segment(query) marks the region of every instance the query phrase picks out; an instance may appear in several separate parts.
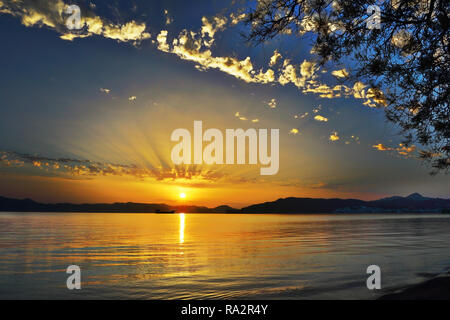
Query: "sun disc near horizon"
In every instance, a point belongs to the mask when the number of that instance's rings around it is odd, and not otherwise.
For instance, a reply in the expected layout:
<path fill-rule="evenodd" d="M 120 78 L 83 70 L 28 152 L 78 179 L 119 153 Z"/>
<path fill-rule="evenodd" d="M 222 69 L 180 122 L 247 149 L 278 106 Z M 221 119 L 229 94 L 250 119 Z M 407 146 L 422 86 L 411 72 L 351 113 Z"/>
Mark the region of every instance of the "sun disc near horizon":
<path fill-rule="evenodd" d="M 185 199 L 186 198 L 186 194 L 183 192 L 179 194 L 179 196 L 181 199 Z"/>

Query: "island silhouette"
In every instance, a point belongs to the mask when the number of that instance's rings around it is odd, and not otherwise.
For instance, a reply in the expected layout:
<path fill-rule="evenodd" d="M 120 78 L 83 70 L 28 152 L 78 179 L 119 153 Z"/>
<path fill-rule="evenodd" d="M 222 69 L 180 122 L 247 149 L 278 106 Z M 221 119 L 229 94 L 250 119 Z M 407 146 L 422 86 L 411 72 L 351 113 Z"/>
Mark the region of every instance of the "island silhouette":
<path fill-rule="evenodd" d="M 17 199 L 0 197 L 0 211 L 9 212 L 77 212 L 130 213 L 246 213 L 250 214 L 257 213 L 341 213 L 450 213 L 450 199 L 424 197 L 416 192 L 406 197 L 396 196 L 370 201 L 355 199 L 345 199 L 333 198 L 329 199 L 319 198 L 300 198 L 296 197 L 282 198 L 275 201 L 261 203 L 252 205 L 239 209 L 224 205 L 212 208 L 192 205 L 173 206 L 162 203 L 102 203 L 84 204 L 62 203 L 41 203 L 28 199 Z"/>

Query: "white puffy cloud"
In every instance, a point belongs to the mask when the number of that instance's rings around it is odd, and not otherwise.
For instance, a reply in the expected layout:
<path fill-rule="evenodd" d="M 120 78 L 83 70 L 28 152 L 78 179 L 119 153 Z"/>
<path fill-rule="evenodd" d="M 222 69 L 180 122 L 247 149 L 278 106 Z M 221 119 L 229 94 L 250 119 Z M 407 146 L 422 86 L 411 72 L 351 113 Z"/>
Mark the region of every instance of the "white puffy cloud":
<path fill-rule="evenodd" d="M 169 46 L 167 43 L 167 38 L 168 32 L 167 30 L 163 30 L 157 35 L 157 39 L 156 40 L 158 44 L 158 49 L 165 52 L 169 52 L 170 47 Z"/>
<path fill-rule="evenodd" d="M 282 56 L 276 49 L 269 62 L 267 69 L 260 68 L 256 69 L 250 57 L 241 60 L 234 56 L 215 56 L 211 48 L 217 32 L 225 29 L 228 19 L 222 16 L 217 16 L 211 18 L 203 17 L 201 29 L 196 32 L 185 29 L 170 41 L 168 39 L 169 35 L 166 30 L 162 30 L 157 37 L 157 44 L 159 50 L 177 55 L 180 59 L 194 62 L 197 69 L 203 71 L 210 69 L 216 69 L 248 83 L 275 84 L 287 85 L 291 83 L 301 90 L 305 94 L 311 93 L 317 94 L 322 98 L 334 98 L 352 96 L 358 99 L 365 99 L 364 104 L 371 107 L 387 104 L 381 91 L 371 88 L 365 91 L 366 85 L 361 82 L 356 82 L 352 88 L 345 85 L 330 86 L 318 80 L 320 72 L 320 67 L 316 62 L 305 60 L 298 65 L 292 63 L 290 59 L 284 59 L 282 63 Z M 331 72 L 335 77 L 343 78 L 349 75 L 345 68 Z M 277 71 L 271 68 L 281 64 Z"/>
<path fill-rule="evenodd" d="M 329 140 L 333 142 L 338 140 L 341 138 L 339 137 L 337 132 L 333 132 L 329 137 Z"/>
<path fill-rule="evenodd" d="M 271 57 L 270 61 L 269 66 L 272 67 L 278 63 L 282 57 L 282 55 L 276 50 L 275 50 L 272 57 Z"/>
<path fill-rule="evenodd" d="M 76 38 L 85 38 L 93 35 L 97 35 L 123 42 L 138 42 L 150 38 L 150 33 L 146 32 L 146 24 L 132 20 L 123 24 L 116 24 L 106 19 L 96 15 L 91 11 L 83 10 L 80 16 L 82 29 L 73 32 L 66 27 L 66 16 L 63 14 L 68 6 L 63 0 L 2 0 L 1 12 L 13 15 L 21 19 L 22 24 L 27 27 L 38 26 L 44 26 L 54 29 L 61 34 L 61 39 L 67 40 L 71 41 Z"/>
<path fill-rule="evenodd" d="M 202 36 L 203 37 L 204 45 L 208 47 L 210 47 L 214 41 L 216 32 L 224 29 L 226 25 L 227 21 L 227 17 L 217 16 L 211 17 L 213 18 L 202 17 L 201 37 Z"/>
<path fill-rule="evenodd" d="M 321 122 L 327 122 L 328 120 L 329 119 L 320 115 L 316 115 L 314 118 L 314 120 Z"/>

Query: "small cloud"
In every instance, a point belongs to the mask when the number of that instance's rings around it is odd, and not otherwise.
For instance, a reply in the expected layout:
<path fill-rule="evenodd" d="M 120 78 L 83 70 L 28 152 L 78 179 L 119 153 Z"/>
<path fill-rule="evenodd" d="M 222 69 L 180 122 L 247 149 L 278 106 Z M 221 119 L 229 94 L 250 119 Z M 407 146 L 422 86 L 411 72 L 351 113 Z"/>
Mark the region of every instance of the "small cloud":
<path fill-rule="evenodd" d="M 295 135 L 299 133 L 299 130 L 295 128 L 292 128 L 289 133 Z"/>
<path fill-rule="evenodd" d="M 165 24 L 168 25 L 172 23 L 173 21 L 173 19 L 171 18 L 167 9 L 164 10 L 164 15 L 166 19 Z"/>
<path fill-rule="evenodd" d="M 371 146 L 379 151 L 394 151 L 403 156 L 408 156 L 415 151 L 416 151 L 416 147 L 415 145 L 409 146 L 403 145 L 405 144 L 400 143 L 398 147 L 388 147 L 381 143 Z"/>
<path fill-rule="evenodd" d="M 100 91 L 104 93 L 109 94 L 111 90 L 106 88 L 100 88 Z"/>
<path fill-rule="evenodd" d="M 313 113 L 318 113 L 322 108 L 322 107 L 320 104 L 317 108 L 313 109 Z"/>
<path fill-rule="evenodd" d="M 337 132 L 335 132 L 331 134 L 329 138 L 329 140 L 333 142 L 338 140 L 341 138 L 339 137 Z"/>
<path fill-rule="evenodd" d="M 378 150 L 379 151 L 384 151 L 391 150 L 391 148 L 385 146 L 384 144 L 380 143 L 376 145 L 371 146 L 374 148 Z"/>
<path fill-rule="evenodd" d="M 135 96 L 131 96 L 127 99 L 130 101 L 136 101 L 137 97 Z"/>
<path fill-rule="evenodd" d="M 314 118 L 314 120 L 321 122 L 327 122 L 328 120 L 327 118 L 320 115 L 316 115 Z"/>
<path fill-rule="evenodd" d="M 161 32 L 157 35 L 157 39 L 156 40 L 158 44 L 158 49 L 164 52 L 169 52 L 170 47 L 169 46 L 167 43 L 168 30 L 161 30 Z"/>
<path fill-rule="evenodd" d="M 269 107 L 273 109 L 277 107 L 277 103 L 276 99 L 272 98 L 274 99 L 271 99 L 268 103 L 268 105 L 271 106 Z"/>
<path fill-rule="evenodd" d="M 270 66 L 272 67 L 278 63 L 282 57 L 282 55 L 276 50 L 275 50 L 272 57 L 271 57 L 269 65 Z"/>
<path fill-rule="evenodd" d="M 238 24 L 239 22 L 244 20 L 246 16 L 246 14 L 245 13 L 239 14 L 231 13 L 230 16 L 231 24 L 234 25 Z"/>
<path fill-rule="evenodd" d="M 405 155 L 405 156 L 409 154 L 410 153 L 414 152 L 416 149 L 415 145 L 413 145 L 408 147 L 402 144 L 399 144 L 399 147 L 395 150 L 401 155 Z"/>
<path fill-rule="evenodd" d="M 342 69 L 333 71 L 332 70 L 332 75 L 338 78 L 346 78 L 350 75 L 349 74 L 345 68 Z"/>
<path fill-rule="evenodd" d="M 307 111 L 306 113 L 299 115 L 294 115 L 294 118 L 297 119 L 302 119 L 309 115 L 309 114 Z"/>
<path fill-rule="evenodd" d="M 259 119 L 255 118 L 257 119 L 254 119 L 250 120 L 254 123 L 260 122 L 259 121 Z"/>
<path fill-rule="evenodd" d="M 360 140 L 359 142 L 360 138 L 354 135 L 352 135 L 351 138 L 352 139 L 359 144 L 360 142 Z"/>

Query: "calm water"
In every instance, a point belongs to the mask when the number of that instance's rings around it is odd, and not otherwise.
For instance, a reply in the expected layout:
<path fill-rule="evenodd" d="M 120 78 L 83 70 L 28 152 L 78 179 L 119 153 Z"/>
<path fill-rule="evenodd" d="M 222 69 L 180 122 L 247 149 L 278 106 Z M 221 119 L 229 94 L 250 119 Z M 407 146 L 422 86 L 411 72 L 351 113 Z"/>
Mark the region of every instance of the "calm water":
<path fill-rule="evenodd" d="M 174 299 L 197 298 L 296 299 L 355 298 L 372 299 L 389 290 L 425 280 L 429 273 L 440 273 L 450 266 L 450 215 L 225 215 L 189 214 L 102 214 L 70 213 L 0 213 L 0 298 L 101 299 Z M 366 267 L 372 264 L 380 265 L 382 273 L 382 292 L 373 293 L 366 288 Z M 82 290 L 69 291 L 66 287 L 66 267 L 73 264 L 80 265 L 82 272 Z"/>

